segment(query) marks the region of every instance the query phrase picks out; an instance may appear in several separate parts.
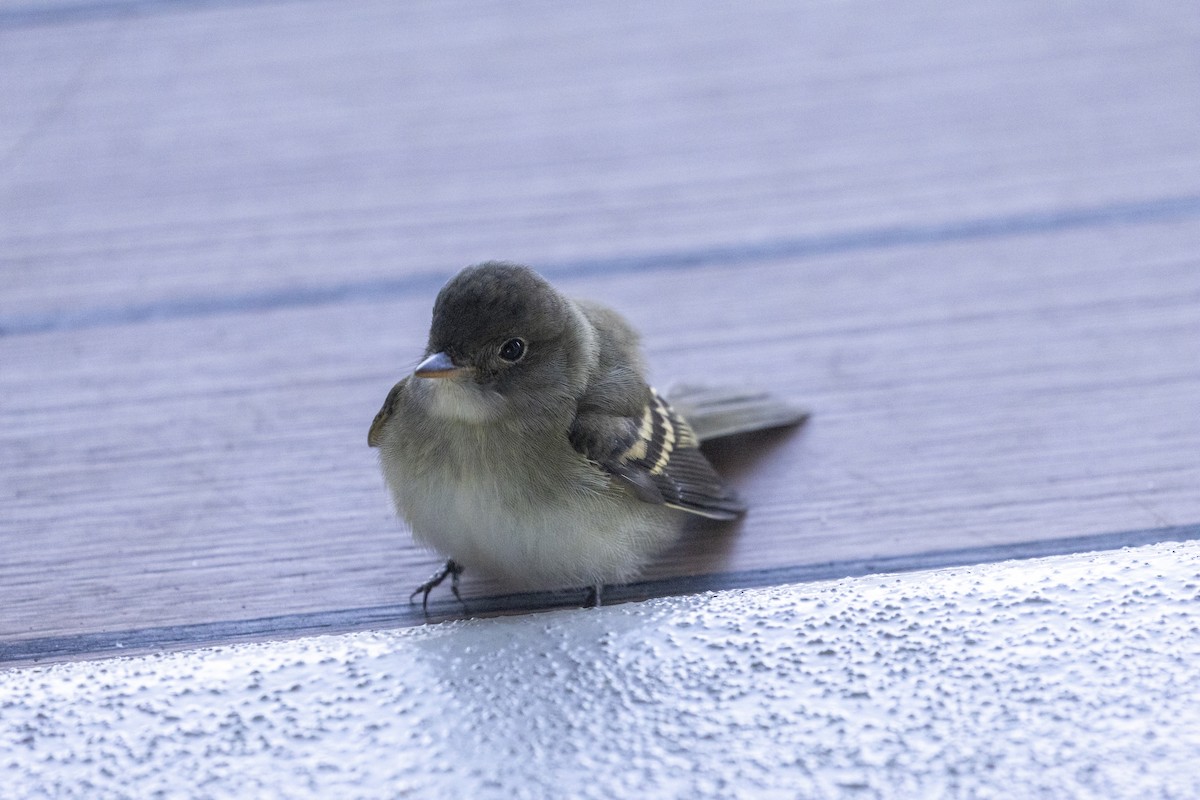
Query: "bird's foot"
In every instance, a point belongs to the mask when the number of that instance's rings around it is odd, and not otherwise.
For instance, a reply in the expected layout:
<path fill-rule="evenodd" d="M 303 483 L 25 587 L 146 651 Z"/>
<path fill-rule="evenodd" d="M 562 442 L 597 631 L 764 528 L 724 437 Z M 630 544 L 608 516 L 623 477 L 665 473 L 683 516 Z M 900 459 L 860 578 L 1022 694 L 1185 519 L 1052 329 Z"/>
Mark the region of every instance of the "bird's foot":
<path fill-rule="evenodd" d="M 424 613 L 428 615 L 428 598 L 432 590 L 443 582 L 447 577 L 451 577 L 451 589 L 455 597 L 463 606 L 465 611 L 466 604 L 459 592 L 459 579 L 465 568 L 450 558 L 441 570 L 434 574 L 430 579 L 418 586 L 410 596 L 410 604 L 418 594 L 422 594 L 422 606 Z"/>
<path fill-rule="evenodd" d="M 600 607 L 602 604 L 602 596 L 603 584 L 597 584 L 588 588 L 588 592 L 585 599 L 584 607 Z"/>

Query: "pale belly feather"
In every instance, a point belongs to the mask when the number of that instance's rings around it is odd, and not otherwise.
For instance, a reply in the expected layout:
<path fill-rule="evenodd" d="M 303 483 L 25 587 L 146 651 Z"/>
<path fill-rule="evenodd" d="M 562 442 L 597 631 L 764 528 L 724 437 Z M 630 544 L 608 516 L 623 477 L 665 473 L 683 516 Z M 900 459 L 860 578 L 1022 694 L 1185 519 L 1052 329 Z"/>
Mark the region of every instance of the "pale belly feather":
<path fill-rule="evenodd" d="M 654 555 L 676 540 L 682 526 L 681 513 L 639 501 L 563 441 L 563 447 L 538 447 L 521 439 L 517 429 L 497 420 L 477 423 L 469 417 L 489 409 L 464 407 L 461 401 L 447 407 L 458 418 L 433 425 L 422 435 L 407 440 L 387 437 L 380 449 L 382 467 L 399 514 L 410 524 L 415 540 L 458 562 L 471 572 L 487 575 L 515 588 L 548 588 L 628 581 Z M 513 469 L 519 463 L 537 464 L 537 469 Z"/>

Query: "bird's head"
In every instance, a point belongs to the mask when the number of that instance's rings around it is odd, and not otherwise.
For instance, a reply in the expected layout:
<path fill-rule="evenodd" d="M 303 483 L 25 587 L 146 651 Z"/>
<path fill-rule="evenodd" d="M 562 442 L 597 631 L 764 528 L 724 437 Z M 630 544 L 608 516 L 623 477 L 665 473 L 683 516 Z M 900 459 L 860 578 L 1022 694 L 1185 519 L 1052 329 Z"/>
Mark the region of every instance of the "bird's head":
<path fill-rule="evenodd" d="M 464 269 L 441 290 L 435 302 L 428 345 L 423 359 L 413 372 L 416 377 L 430 383 L 436 414 L 480 423 L 505 412 L 532 413 L 577 396 L 583 389 L 594 347 L 590 324 L 576 306 L 531 269 L 514 264 L 489 262 Z"/>

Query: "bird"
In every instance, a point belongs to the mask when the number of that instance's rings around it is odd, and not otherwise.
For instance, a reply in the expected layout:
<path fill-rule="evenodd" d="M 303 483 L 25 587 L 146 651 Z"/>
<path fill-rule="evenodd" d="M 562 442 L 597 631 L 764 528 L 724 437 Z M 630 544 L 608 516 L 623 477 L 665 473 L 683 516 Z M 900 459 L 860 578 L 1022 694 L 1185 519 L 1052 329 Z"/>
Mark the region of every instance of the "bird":
<path fill-rule="evenodd" d="M 458 578 L 468 568 L 516 590 L 587 587 L 591 604 L 600 605 L 602 586 L 627 583 L 682 535 L 688 516 L 732 521 L 746 513 L 746 506 L 699 450 L 702 439 L 801 423 L 808 414 L 767 396 L 736 390 L 683 389 L 676 405 L 691 407 L 692 423 L 648 383 L 637 332 L 621 315 L 606 306 L 564 295 L 533 269 L 515 263 L 491 261 L 464 268 L 443 287 L 435 299 L 426 349 L 416 369 L 392 387 L 368 431 L 368 446 L 378 449 L 381 469 L 397 513 L 409 524 L 414 540 L 446 557 L 445 565 L 411 594 L 410 602 L 420 595 L 427 614 L 430 591 L 450 577 L 453 595 L 462 603 Z"/>

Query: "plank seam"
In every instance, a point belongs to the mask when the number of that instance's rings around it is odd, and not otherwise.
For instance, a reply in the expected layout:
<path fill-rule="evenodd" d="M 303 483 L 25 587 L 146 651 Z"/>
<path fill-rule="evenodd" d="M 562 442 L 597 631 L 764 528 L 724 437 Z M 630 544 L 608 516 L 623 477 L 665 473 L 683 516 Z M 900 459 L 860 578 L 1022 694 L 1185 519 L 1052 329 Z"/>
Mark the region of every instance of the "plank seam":
<path fill-rule="evenodd" d="M 1200 195 L 1185 195 L 1143 201 L 986 217 L 924 225 L 888 226 L 826 234 L 674 251 L 579 260 L 534 265 L 551 281 L 618 273 L 679 271 L 719 265 L 742 266 L 786 259 L 801 260 L 824 256 L 926 244 L 944 244 L 1078 230 L 1174 221 L 1200 217 Z M 435 292 L 455 268 L 407 275 L 401 278 L 352 281 L 326 285 L 224 295 L 198 295 L 137 304 L 56 311 L 24 316 L 0 317 L 0 337 L 71 331 L 232 314 L 319 307 L 348 303 L 378 302 Z"/>
<path fill-rule="evenodd" d="M 179 13 L 225 8 L 254 8 L 271 5 L 296 4 L 307 0 L 94 0 L 90 2 L 62 3 L 44 6 L 28 5 L 0 10 L 0 31 L 54 26 L 84 22 L 139 16 Z"/>

